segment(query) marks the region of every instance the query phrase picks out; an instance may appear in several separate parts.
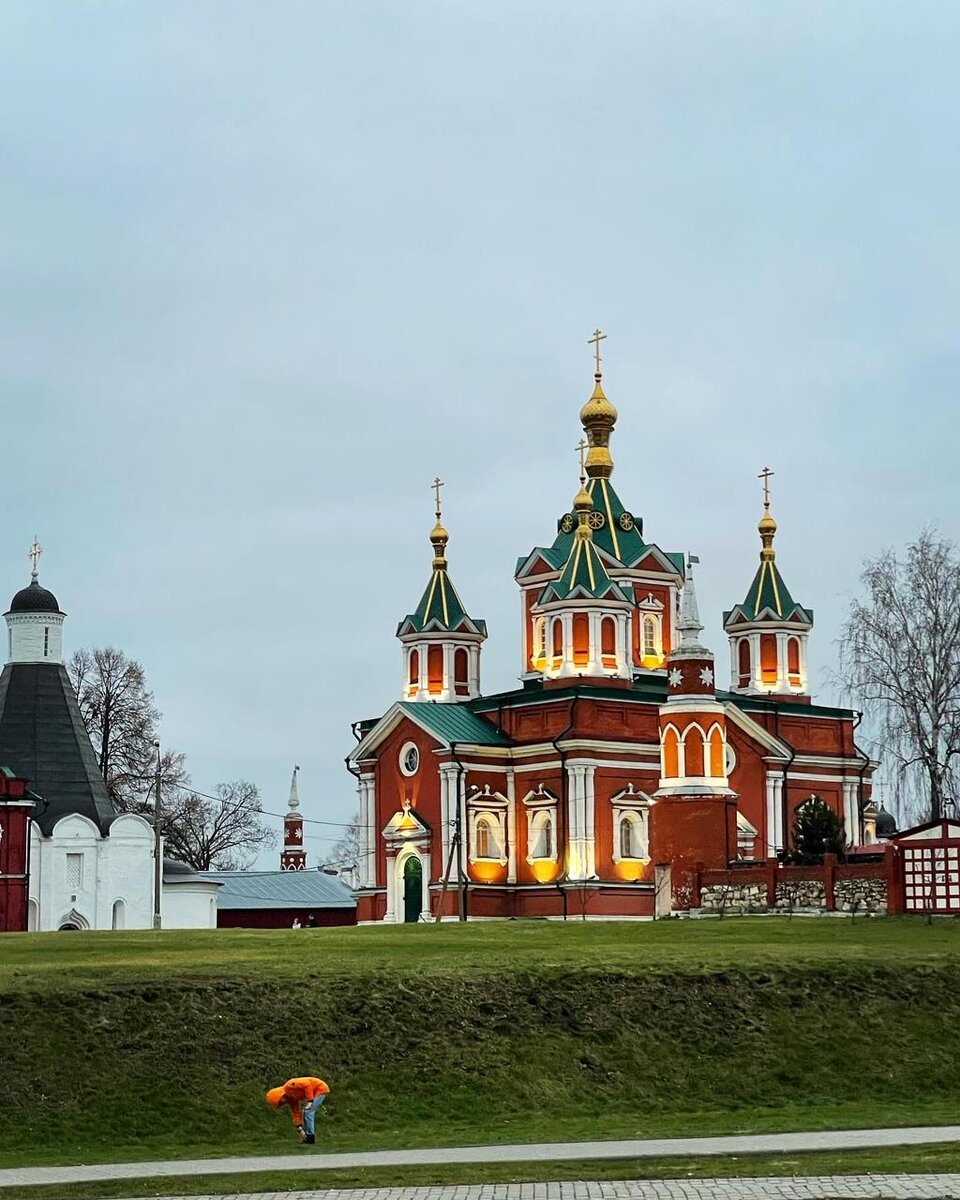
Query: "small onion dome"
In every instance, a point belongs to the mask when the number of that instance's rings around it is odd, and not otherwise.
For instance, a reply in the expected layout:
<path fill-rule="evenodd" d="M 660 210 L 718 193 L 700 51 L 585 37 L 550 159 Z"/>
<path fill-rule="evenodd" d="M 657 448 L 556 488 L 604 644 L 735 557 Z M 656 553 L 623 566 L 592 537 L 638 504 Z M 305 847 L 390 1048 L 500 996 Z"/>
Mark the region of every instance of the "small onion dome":
<path fill-rule="evenodd" d="M 439 568 L 446 567 L 445 549 L 449 539 L 449 535 L 442 525 L 438 516 L 436 523 L 430 535 L 430 540 L 434 550 L 434 567 Z"/>
<path fill-rule="evenodd" d="M 610 427 L 616 422 L 618 415 L 616 408 L 606 397 L 602 387 L 600 374 L 596 374 L 595 379 L 595 387 L 593 393 L 580 412 L 581 423 L 588 428 L 594 425 Z"/>
<path fill-rule="evenodd" d="M 895 817 L 881 806 L 877 814 L 876 820 L 875 831 L 877 837 L 888 839 L 894 837 L 898 831 Z"/>
<path fill-rule="evenodd" d="M 774 538 L 777 530 L 777 523 L 770 513 L 769 508 L 765 506 L 764 514 L 758 523 L 758 531 L 761 537 L 762 544 L 761 559 L 767 558 L 772 560 L 775 556 L 773 545 Z"/>
<path fill-rule="evenodd" d="M 9 613 L 28 612 L 39 612 L 60 613 L 60 608 L 57 599 L 54 594 L 40 585 L 35 578 L 29 586 L 18 591 L 11 601 Z"/>
<path fill-rule="evenodd" d="M 574 511 L 578 513 L 583 512 L 590 512 L 593 508 L 593 503 L 590 495 L 586 490 L 582 482 L 580 489 L 574 500 L 573 505 Z"/>

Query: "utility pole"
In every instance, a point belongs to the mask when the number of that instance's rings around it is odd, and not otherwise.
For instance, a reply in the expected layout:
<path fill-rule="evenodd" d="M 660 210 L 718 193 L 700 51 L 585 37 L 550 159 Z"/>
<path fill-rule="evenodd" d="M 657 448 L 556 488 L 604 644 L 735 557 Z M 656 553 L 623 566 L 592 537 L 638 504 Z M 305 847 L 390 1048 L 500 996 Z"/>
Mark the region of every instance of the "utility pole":
<path fill-rule="evenodd" d="M 154 907 L 153 926 L 156 931 L 162 927 L 162 915 L 161 911 L 163 870 L 162 863 L 161 804 L 161 764 L 160 745 L 159 741 L 155 741 L 154 746 L 156 750 L 156 762 L 154 788 L 155 795 L 154 818 Z"/>

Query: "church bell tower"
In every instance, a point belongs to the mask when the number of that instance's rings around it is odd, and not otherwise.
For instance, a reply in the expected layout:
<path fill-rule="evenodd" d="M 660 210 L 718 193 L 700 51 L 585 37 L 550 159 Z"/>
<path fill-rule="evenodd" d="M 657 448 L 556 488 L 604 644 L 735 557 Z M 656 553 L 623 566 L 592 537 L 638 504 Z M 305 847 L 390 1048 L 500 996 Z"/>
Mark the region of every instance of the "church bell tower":
<path fill-rule="evenodd" d="M 281 871 L 300 871 L 306 869 L 306 855 L 303 844 L 303 819 L 299 811 L 298 780 L 299 766 L 295 766 L 292 775 L 288 805 L 288 810 L 284 818 L 284 843 L 281 855 Z"/>

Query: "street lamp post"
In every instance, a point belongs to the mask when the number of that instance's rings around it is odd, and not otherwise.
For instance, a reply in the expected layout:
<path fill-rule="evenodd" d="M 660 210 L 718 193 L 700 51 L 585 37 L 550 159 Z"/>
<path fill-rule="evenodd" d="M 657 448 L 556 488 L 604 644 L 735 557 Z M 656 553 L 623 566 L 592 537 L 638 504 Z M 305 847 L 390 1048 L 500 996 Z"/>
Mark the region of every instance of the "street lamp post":
<path fill-rule="evenodd" d="M 155 741 L 154 746 L 156 750 L 156 762 L 154 786 L 154 856 L 155 860 L 154 869 L 154 903 L 153 926 L 156 931 L 162 927 L 162 880 L 163 876 L 162 857 L 161 810 L 161 764 L 160 745 L 159 741 Z"/>

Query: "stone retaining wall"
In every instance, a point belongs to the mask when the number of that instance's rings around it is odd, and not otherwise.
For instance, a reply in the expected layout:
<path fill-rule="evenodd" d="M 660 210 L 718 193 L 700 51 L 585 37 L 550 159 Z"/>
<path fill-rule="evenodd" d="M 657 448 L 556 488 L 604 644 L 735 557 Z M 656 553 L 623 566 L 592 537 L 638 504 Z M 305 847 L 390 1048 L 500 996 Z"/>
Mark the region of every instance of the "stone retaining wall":
<path fill-rule="evenodd" d="M 835 910 L 845 912 L 868 911 L 885 911 L 887 907 L 887 888 L 885 878 L 838 878 L 834 885 Z"/>

